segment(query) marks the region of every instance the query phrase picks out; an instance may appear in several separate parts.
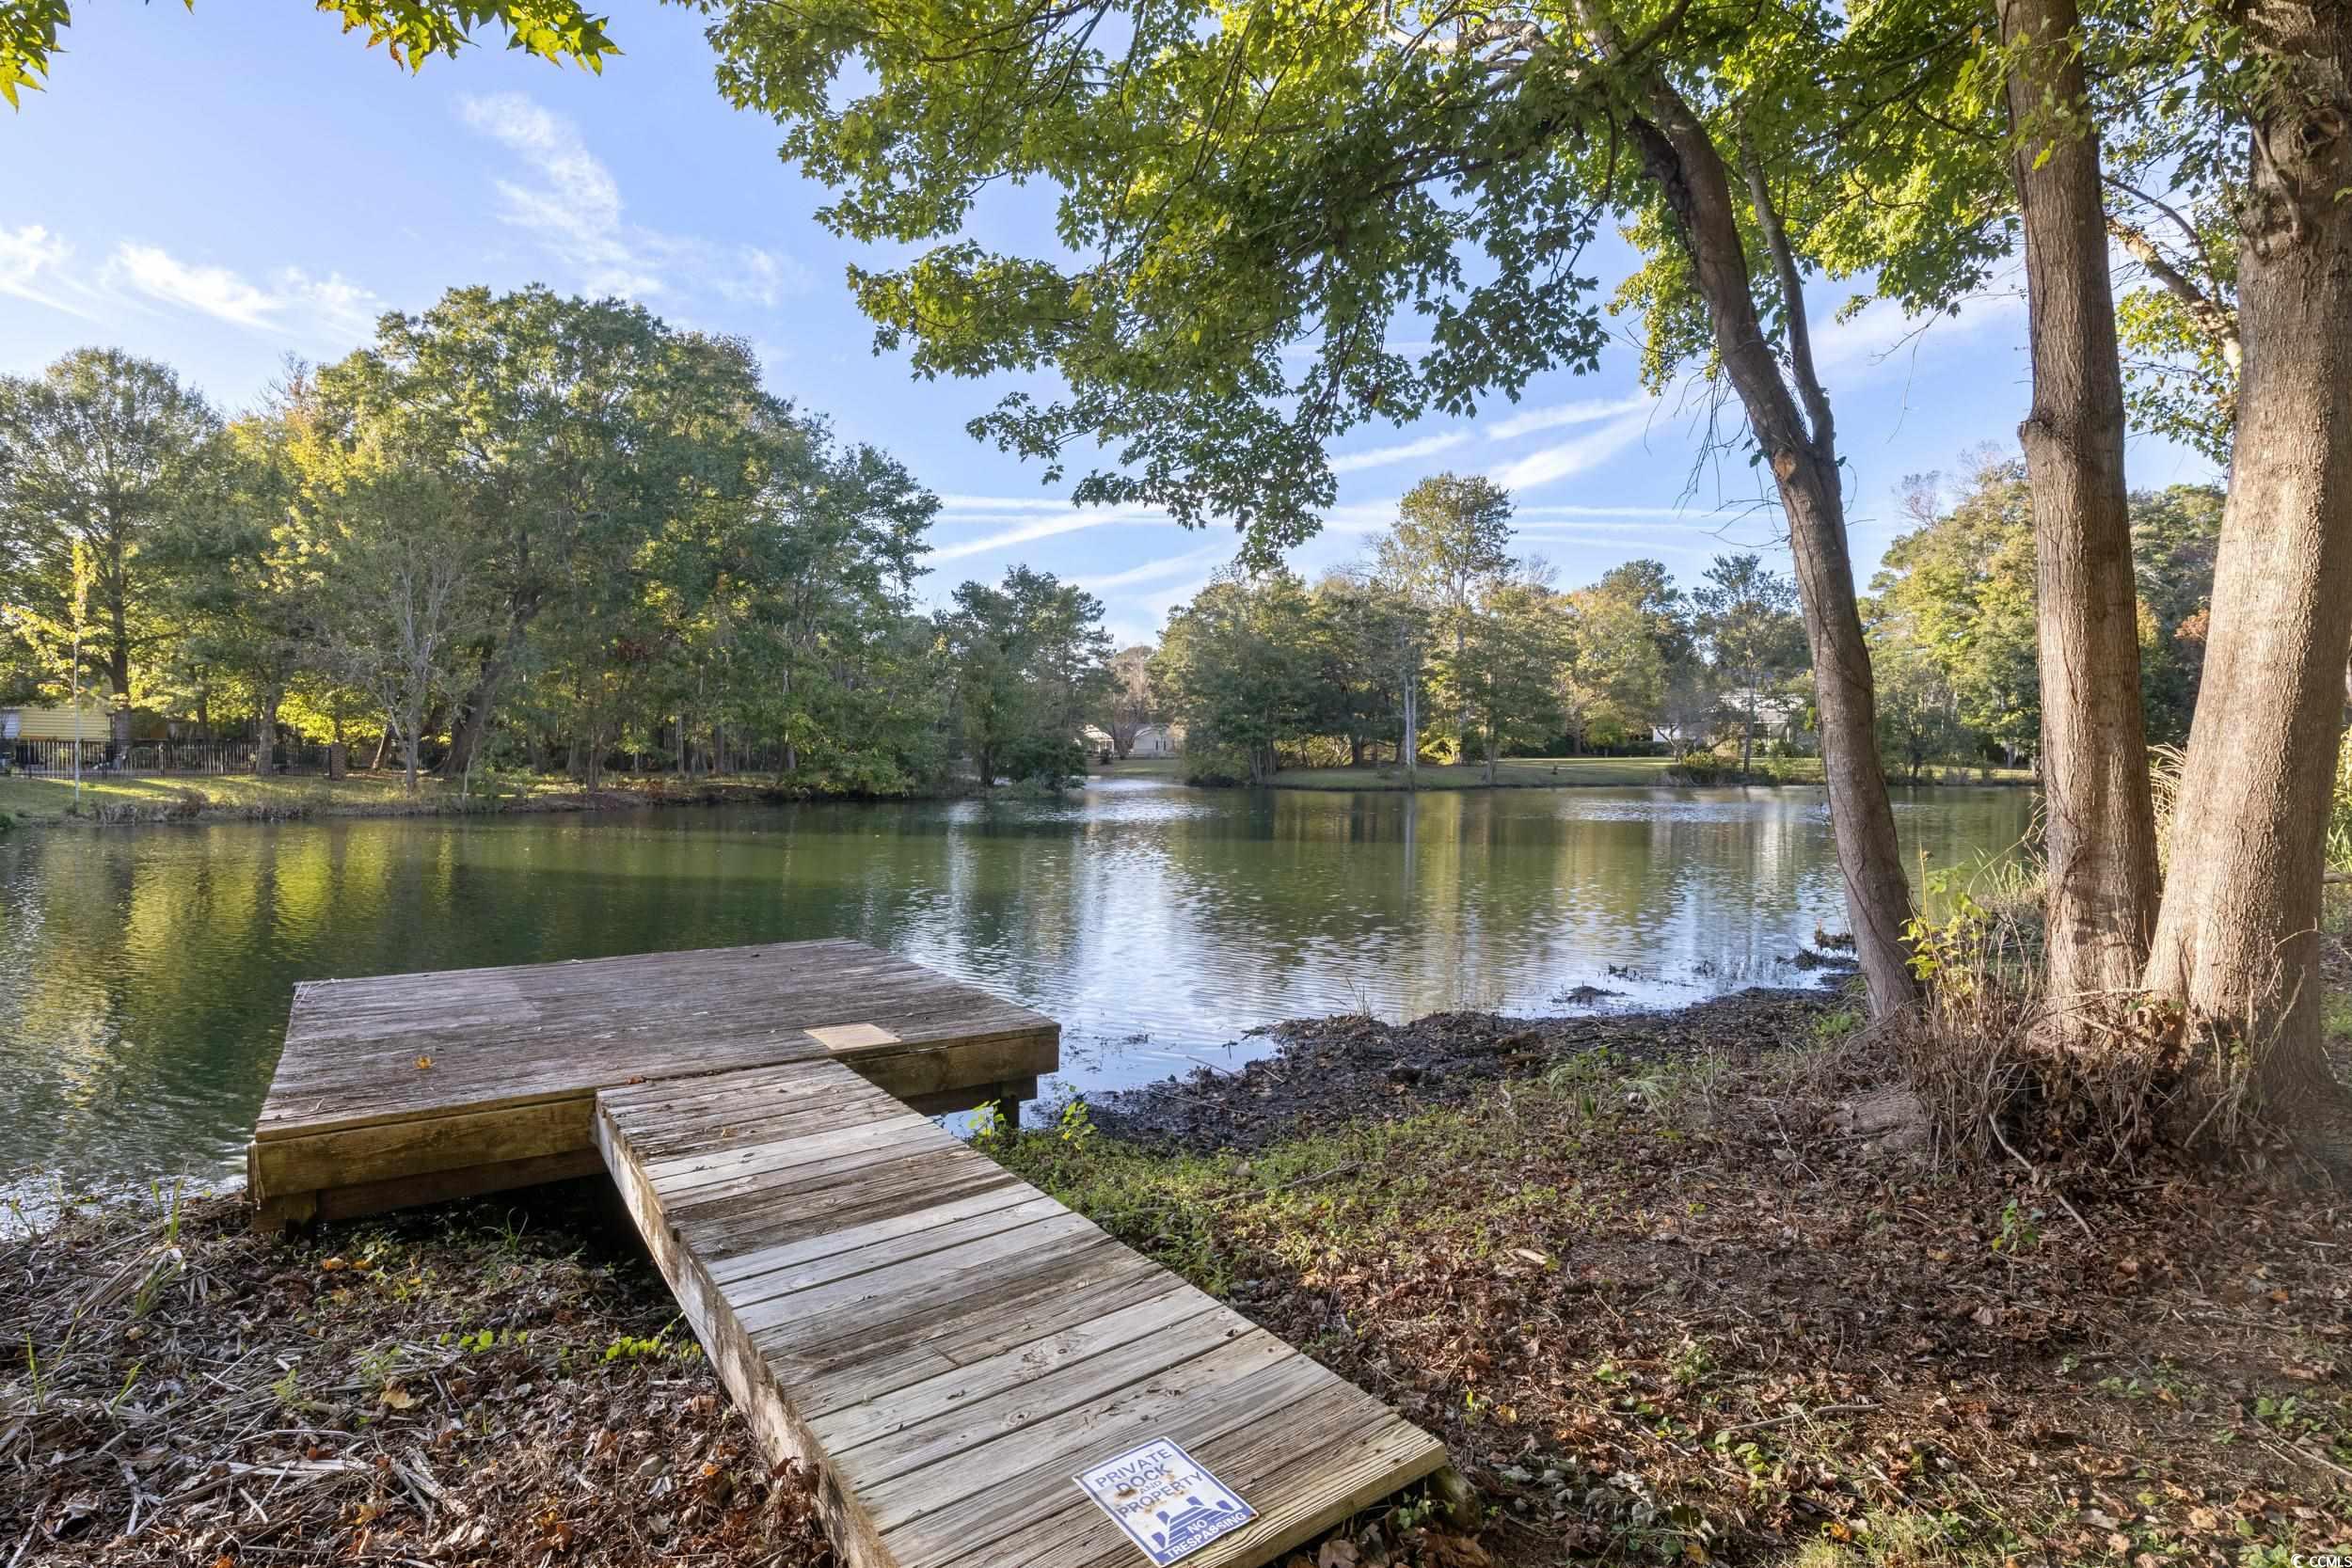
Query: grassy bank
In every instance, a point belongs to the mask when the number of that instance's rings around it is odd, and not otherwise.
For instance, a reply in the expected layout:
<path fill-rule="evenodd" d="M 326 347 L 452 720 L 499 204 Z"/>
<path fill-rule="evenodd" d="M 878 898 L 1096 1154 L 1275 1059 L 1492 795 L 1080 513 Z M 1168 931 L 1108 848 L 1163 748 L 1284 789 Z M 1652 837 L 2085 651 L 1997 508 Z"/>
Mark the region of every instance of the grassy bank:
<path fill-rule="evenodd" d="M 1517 788 L 1602 786 L 1659 786 L 1687 782 L 1667 776 L 1677 761 L 1669 757 L 1576 757 L 1505 758 L 1498 762 L 1493 787 Z M 1393 766 L 1285 768 L 1273 775 L 1270 786 L 1284 789 L 1400 790 L 1407 787 L 1403 770 Z M 1820 784 L 1823 775 L 1819 758 L 1758 759 L 1751 782 L 1756 784 Z M 1472 763 L 1420 768 L 1417 788 L 1429 790 L 1488 788 L 1483 766 Z M 2034 782 L 2025 769 L 1994 769 L 1984 776 L 1960 768 L 1949 783 L 2023 784 Z M 1946 781 L 1932 771 L 1916 783 L 1931 785 Z M 1736 782 L 1727 771 L 1724 783 Z"/>
<path fill-rule="evenodd" d="M 1797 1052 L 1640 1062 L 1575 1055 L 1450 1106 L 1329 1123 L 1237 1153 L 1146 1154 L 1096 1133 L 1026 1134 L 1000 1156 L 1133 1244 L 1215 1291 L 1441 1435 L 1493 1510 L 1484 1546 L 1501 1563 L 1725 1561 L 1804 1568 L 2194 1563 L 2283 1568 L 2300 1553 L 2352 1549 L 2352 1334 L 2344 1283 L 2343 1209 L 2170 1167 L 2107 1172 L 2055 1192 L 2026 1168 L 1942 1169 L 1879 1148 L 1843 1107 L 1866 1104 L 1887 1068 L 1847 1043 Z"/>
<path fill-rule="evenodd" d="M 1494 787 L 1546 787 L 1651 785 L 1664 784 L 1664 773 L 1674 759 L 1662 757 L 1507 758 L 1497 763 Z M 1285 768 L 1273 775 L 1271 787 L 1291 789 L 1399 790 L 1407 787 L 1404 769 L 1393 767 Z M 1483 767 L 1475 764 L 1438 767 L 1425 766 L 1417 769 L 1419 789 L 1437 790 L 1487 787 Z"/>
<path fill-rule="evenodd" d="M 665 776 L 612 778 L 592 792 L 568 778 L 510 775 L 476 780 L 470 794 L 437 779 L 425 780 L 412 798 L 399 773 L 370 771 L 337 780 L 310 776 L 188 775 L 85 778 L 78 804 L 72 780 L 22 774 L 0 777 L 0 816 L 26 824 L 75 821 L 124 822 L 298 818 L 311 816 L 447 816 L 503 812 L 552 812 L 644 809 L 650 806 L 755 803 L 793 798 L 767 775 L 701 776 L 683 781 Z"/>

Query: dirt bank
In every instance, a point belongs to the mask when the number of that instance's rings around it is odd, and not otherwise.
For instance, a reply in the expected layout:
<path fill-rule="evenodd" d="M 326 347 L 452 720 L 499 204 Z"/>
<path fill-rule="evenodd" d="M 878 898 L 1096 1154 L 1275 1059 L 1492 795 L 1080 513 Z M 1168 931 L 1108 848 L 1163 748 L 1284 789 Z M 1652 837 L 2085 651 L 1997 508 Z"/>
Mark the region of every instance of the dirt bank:
<path fill-rule="evenodd" d="M 1394 1025 L 1362 1014 L 1294 1021 L 1268 1029 L 1278 1053 L 1226 1071 L 1204 1066 L 1186 1076 L 1089 1099 L 1093 1124 L 1123 1141 L 1155 1151 L 1248 1149 L 1362 1118 L 1392 1118 L 1434 1106 L 1460 1104 L 1495 1081 L 1540 1074 L 1562 1063 L 1594 1055 L 1623 1068 L 1722 1055 L 1743 1062 L 1814 1041 L 1839 1002 L 1829 990 L 1754 989 L 1679 1009 L 1520 1019 L 1478 1012 L 1445 1012 Z"/>

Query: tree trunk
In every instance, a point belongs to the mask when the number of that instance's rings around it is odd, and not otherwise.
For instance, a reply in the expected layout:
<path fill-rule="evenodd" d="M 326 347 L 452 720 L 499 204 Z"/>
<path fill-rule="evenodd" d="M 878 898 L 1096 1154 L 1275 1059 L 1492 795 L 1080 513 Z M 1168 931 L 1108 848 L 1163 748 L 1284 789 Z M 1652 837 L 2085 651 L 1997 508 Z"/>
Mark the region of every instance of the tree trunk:
<path fill-rule="evenodd" d="M 1576 10 L 1606 59 L 1628 68 L 1636 110 L 1629 127 L 1649 175 L 1660 186 L 1708 310 L 1714 346 L 1775 480 L 1788 530 L 1816 680 L 1825 778 L 1848 914 L 1874 1017 L 1906 1006 L 1918 995 L 1902 933 L 1912 908 L 1878 744 L 1871 667 L 1859 613 L 1843 514 L 1831 411 L 1813 361 L 1800 278 L 1759 165 L 1748 159 L 1749 184 L 1759 229 L 1775 263 L 1792 370 L 1805 404 L 1801 412 L 1758 315 L 1726 166 L 1708 131 L 1647 58 L 1632 59 L 1603 0 L 1578 0 Z"/>
<path fill-rule="evenodd" d="M 462 701 L 458 721 L 452 725 L 450 749 L 439 768 L 444 775 L 469 770 L 484 741 L 498 692 L 507 673 L 516 663 L 517 647 L 531 618 L 525 615 L 511 624 L 508 632 L 485 660 L 477 681 Z"/>
<path fill-rule="evenodd" d="M 281 700 L 280 689 L 270 685 L 261 691 L 257 709 L 255 771 L 257 777 L 268 777 L 272 775 L 278 713 Z"/>
<path fill-rule="evenodd" d="M 2038 630 L 2047 811 L 2046 935 L 2050 998 L 2061 1038 L 2088 1040 L 2094 1007 L 2137 990 L 2158 895 L 2157 860 L 2141 694 L 2136 591 L 2124 464 L 2125 418 L 2095 130 L 2053 121 L 2083 108 L 2087 95 L 2075 0 L 2002 0 L 1998 21 L 2013 64 L 2007 85 L 2027 274 L 2033 405 L 2018 431 L 2026 461 L 2036 535 Z"/>
<path fill-rule="evenodd" d="M 2240 216 L 2239 315 L 2245 348 L 2230 490 L 2220 537 L 2208 650 L 2175 816 L 2170 864 L 2147 974 L 2148 985 L 2252 1050 L 2257 1101 L 2306 1152 L 2342 1179 L 2352 1177 L 2352 1098 L 2328 1069 L 2321 1023 L 2318 924 L 2328 797 L 2340 737 L 2344 662 L 2352 643 L 2352 202 L 2338 198 L 2352 176 L 2352 8 L 2257 4 L 2249 31 L 2279 74 L 2254 117 L 2251 166 Z"/>
<path fill-rule="evenodd" d="M 109 716 L 109 734 L 117 747 L 119 755 L 127 748 L 131 736 L 132 718 L 130 636 L 125 607 L 119 599 L 108 607 L 111 636 L 107 670 L 114 702 Z M 80 720 L 77 712 L 75 722 L 78 736 Z"/>
<path fill-rule="evenodd" d="M 1402 686 L 1402 732 L 1399 747 L 1400 763 L 1405 772 L 1408 789 L 1417 788 L 1418 777 L 1418 728 L 1417 674 L 1408 663 Z"/>
<path fill-rule="evenodd" d="M 406 795 L 413 800 L 420 793 L 420 752 L 422 717 L 421 710 L 412 710 L 405 732 L 401 737 L 405 757 L 405 783 Z"/>

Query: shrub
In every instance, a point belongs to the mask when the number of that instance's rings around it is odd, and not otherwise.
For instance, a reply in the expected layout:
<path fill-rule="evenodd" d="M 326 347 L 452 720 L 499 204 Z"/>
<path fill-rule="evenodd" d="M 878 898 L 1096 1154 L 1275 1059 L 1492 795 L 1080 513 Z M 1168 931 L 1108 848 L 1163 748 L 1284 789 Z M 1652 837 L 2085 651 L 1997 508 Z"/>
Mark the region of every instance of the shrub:
<path fill-rule="evenodd" d="M 1722 784 L 1738 781 L 1739 771 L 1737 764 L 1719 757 L 1710 752 L 1693 751 L 1677 757 L 1665 771 L 1666 781 L 1677 784 L 1699 785 Z"/>

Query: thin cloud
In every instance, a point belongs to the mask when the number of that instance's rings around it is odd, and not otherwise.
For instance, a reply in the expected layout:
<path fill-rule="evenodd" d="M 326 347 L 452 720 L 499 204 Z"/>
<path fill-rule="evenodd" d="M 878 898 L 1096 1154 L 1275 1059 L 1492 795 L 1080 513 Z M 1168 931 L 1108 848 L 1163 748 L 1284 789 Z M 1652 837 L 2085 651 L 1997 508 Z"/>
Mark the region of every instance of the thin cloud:
<path fill-rule="evenodd" d="M 771 307 L 809 287 L 807 270 L 790 257 L 752 245 L 725 245 L 655 230 L 626 221 L 620 186 L 608 166 L 590 150 L 577 125 L 517 91 L 460 99 L 459 116 L 468 126 L 520 157 L 531 178 L 493 180 L 503 204 L 502 220 L 532 235 L 548 253 L 579 275 L 580 285 L 591 293 L 649 298 L 675 293 L 710 293 L 732 303 Z"/>
<path fill-rule="evenodd" d="M 30 224 L 15 230 L 0 229 L 0 293 L 86 319 L 97 319 L 97 312 L 75 297 L 90 292 L 64 275 L 73 248 L 60 236 L 53 235 L 43 225 Z"/>
<path fill-rule="evenodd" d="M 1488 438 L 1502 440 L 1548 430 L 1595 423 L 1648 407 L 1653 400 L 1645 394 L 1637 394 L 1615 400 L 1583 400 L 1527 410 L 1486 428 Z"/>
<path fill-rule="evenodd" d="M 1454 431 L 1431 436 L 1402 443 L 1341 455 L 1328 460 L 1333 473 L 1345 473 L 1428 457 L 1462 445 L 1469 439 L 1468 432 Z"/>
<path fill-rule="evenodd" d="M 1490 476 L 1502 486 L 1515 491 L 1542 485 L 1597 467 L 1640 439 L 1648 425 L 1647 413 L 1622 416 L 1613 422 L 1568 441 L 1539 450 L 1493 470 Z"/>
<path fill-rule="evenodd" d="M 1597 506 L 1565 503 L 1545 503 L 1515 507 L 1515 515 L 1521 518 L 1554 517 L 1595 518 L 1651 518 L 1684 519 L 1692 515 L 1689 509 L 1677 507 L 1616 506 Z M 1647 525 L 1629 523 L 1621 526 L 1639 527 Z"/>
<path fill-rule="evenodd" d="M 1104 593 L 1131 588 L 1186 574 L 1203 563 L 1223 559 L 1229 552 L 1228 546 L 1220 543 L 1175 556 L 1143 563 L 1116 573 L 1076 578 L 1077 584 L 1090 592 Z"/>
<path fill-rule="evenodd" d="M 1901 352 L 1927 339 L 1948 342 L 1952 338 L 1973 338 L 1993 330 L 2013 330 L 2026 309 L 2022 292 L 2001 291 L 1963 298 L 1956 313 L 1908 317 L 1897 301 L 1877 298 L 1848 319 L 1834 322 L 1815 332 L 1814 348 L 1817 369 L 1825 379 L 1839 372 L 1864 373 L 1908 356 Z"/>
<path fill-rule="evenodd" d="M 930 563 L 965 559 L 1043 539 L 1115 524 L 1168 524 L 1165 515 L 1139 509 L 1118 508 L 1076 509 L 1064 503 L 1053 512 L 979 537 L 935 548 L 929 553 Z M 941 520 L 953 522 L 954 506 L 944 508 Z"/>
<path fill-rule="evenodd" d="M 373 293 L 333 273 L 320 279 L 296 267 L 282 268 L 269 286 L 255 284 L 230 268 L 187 262 L 158 246 L 125 242 L 118 245 L 102 276 L 108 288 L 133 293 L 157 304 L 194 311 L 254 330 L 340 340 L 364 335 L 385 303 Z"/>
<path fill-rule="evenodd" d="M 114 278 L 159 302 L 188 309 L 245 326 L 265 326 L 279 303 L 228 268 L 184 263 L 159 247 L 126 243 L 119 246 L 109 266 Z"/>

